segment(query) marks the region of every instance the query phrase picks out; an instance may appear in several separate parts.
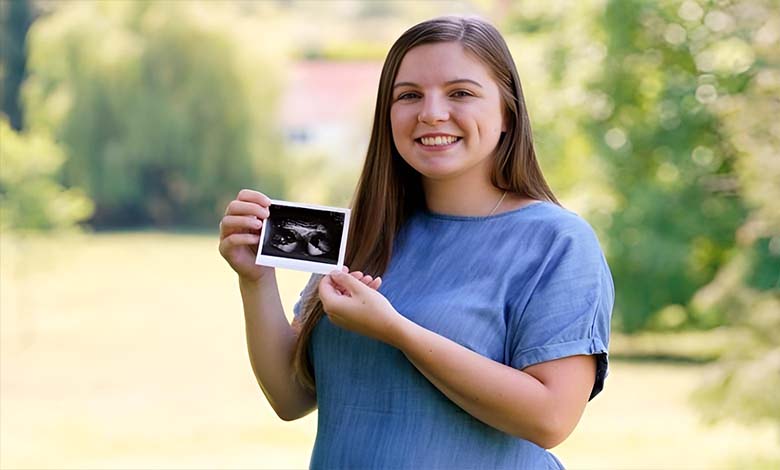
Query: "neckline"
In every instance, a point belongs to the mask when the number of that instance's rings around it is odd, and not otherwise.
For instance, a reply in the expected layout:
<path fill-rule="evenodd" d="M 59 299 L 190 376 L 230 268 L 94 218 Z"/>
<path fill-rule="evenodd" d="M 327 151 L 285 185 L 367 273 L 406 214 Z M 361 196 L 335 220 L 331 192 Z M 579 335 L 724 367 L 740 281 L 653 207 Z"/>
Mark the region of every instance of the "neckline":
<path fill-rule="evenodd" d="M 485 216 L 471 216 L 453 215 L 433 212 L 424 207 L 421 212 L 425 217 L 433 219 L 455 221 L 474 222 L 491 220 L 508 217 L 518 213 L 523 212 L 535 206 L 539 206 L 543 205 L 547 202 L 539 200 L 516 209 L 514 209 L 496 214 Z"/>

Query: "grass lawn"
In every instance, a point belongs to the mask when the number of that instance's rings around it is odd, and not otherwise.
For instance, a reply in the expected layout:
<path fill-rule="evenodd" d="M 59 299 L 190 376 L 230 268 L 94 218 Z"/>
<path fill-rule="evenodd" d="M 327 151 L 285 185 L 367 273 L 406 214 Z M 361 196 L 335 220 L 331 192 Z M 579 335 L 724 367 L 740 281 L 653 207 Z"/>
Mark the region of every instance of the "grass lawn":
<path fill-rule="evenodd" d="M 316 413 L 287 424 L 276 417 L 254 381 L 245 348 L 243 320 L 235 276 L 217 252 L 217 236 L 146 233 L 124 233 L 17 240 L 3 234 L 0 243 L 0 468 L 306 468 L 316 430 Z M 598 469 L 742 468 L 780 463 L 780 439 L 774 429 L 764 426 L 747 427 L 729 423 L 707 428 L 689 406 L 687 395 L 707 372 L 709 365 L 613 361 L 605 391 L 589 405 L 576 432 L 554 451 L 569 468 Z M 304 273 L 279 271 L 283 300 L 289 311 L 308 276 Z"/>

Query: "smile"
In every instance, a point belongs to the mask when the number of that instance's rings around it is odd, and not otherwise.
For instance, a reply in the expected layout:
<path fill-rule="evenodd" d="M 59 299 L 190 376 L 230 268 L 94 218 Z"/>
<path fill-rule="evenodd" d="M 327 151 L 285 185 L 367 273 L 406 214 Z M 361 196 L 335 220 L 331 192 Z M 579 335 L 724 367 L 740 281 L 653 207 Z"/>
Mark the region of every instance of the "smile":
<path fill-rule="evenodd" d="M 415 140 L 418 142 L 426 146 L 444 146 L 452 144 L 460 140 L 460 137 L 452 136 L 437 136 L 433 137 L 422 137 Z"/>

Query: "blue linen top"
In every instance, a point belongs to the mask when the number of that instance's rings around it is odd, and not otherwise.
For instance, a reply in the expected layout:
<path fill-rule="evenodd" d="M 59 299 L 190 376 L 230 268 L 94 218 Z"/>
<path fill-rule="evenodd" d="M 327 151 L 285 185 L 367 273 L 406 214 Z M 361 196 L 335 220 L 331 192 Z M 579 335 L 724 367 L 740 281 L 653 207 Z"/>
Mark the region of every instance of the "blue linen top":
<path fill-rule="evenodd" d="M 449 216 L 420 210 L 403 226 L 396 237 L 392 257 L 379 290 L 401 314 L 420 325 L 496 361 L 521 370 L 533 364 L 579 354 L 598 355 L 598 366 L 591 398 L 601 391 L 607 372 L 607 349 L 614 292 L 611 274 L 593 230 L 580 216 L 549 202 L 537 202 L 512 211 L 486 217 Z M 311 468 L 413 469 L 559 469 L 564 467 L 553 454 L 531 442 L 506 434 L 474 418 L 447 398 L 414 367 L 399 349 L 335 326 L 324 316 L 313 329 L 309 352 L 314 369 L 318 404 L 318 431 L 310 463 Z M 313 276 L 307 289 L 314 287 L 321 276 Z M 300 301 L 293 309 L 298 316 Z"/>

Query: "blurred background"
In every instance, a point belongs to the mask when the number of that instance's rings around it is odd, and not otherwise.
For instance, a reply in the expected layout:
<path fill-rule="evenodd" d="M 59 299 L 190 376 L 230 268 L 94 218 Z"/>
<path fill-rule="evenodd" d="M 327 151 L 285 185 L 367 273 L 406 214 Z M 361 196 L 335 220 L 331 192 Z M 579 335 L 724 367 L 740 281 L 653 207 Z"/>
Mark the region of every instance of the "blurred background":
<path fill-rule="evenodd" d="M 316 413 L 289 424 L 276 417 L 254 381 L 246 351 L 243 319 L 235 275 L 218 255 L 218 223 L 226 205 L 242 187 L 287 200 L 344 206 L 349 202 L 366 149 L 381 62 L 393 41 L 412 24 L 442 14 L 477 14 L 492 20 L 508 40 L 521 76 L 543 169 L 562 204 L 584 216 L 598 232 L 614 275 L 617 293 L 611 349 L 611 371 L 604 392 L 590 403 L 576 432 L 554 451 L 569 468 L 780 468 L 780 41 L 780 4 L 777 0 L 415 1 L 78 1 L 0 0 L 2 31 L 0 149 L 0 468 L 306 468 L 316 430 Z M 280 269 L 281 296 L 289 312 L 308 275 Z"/>

